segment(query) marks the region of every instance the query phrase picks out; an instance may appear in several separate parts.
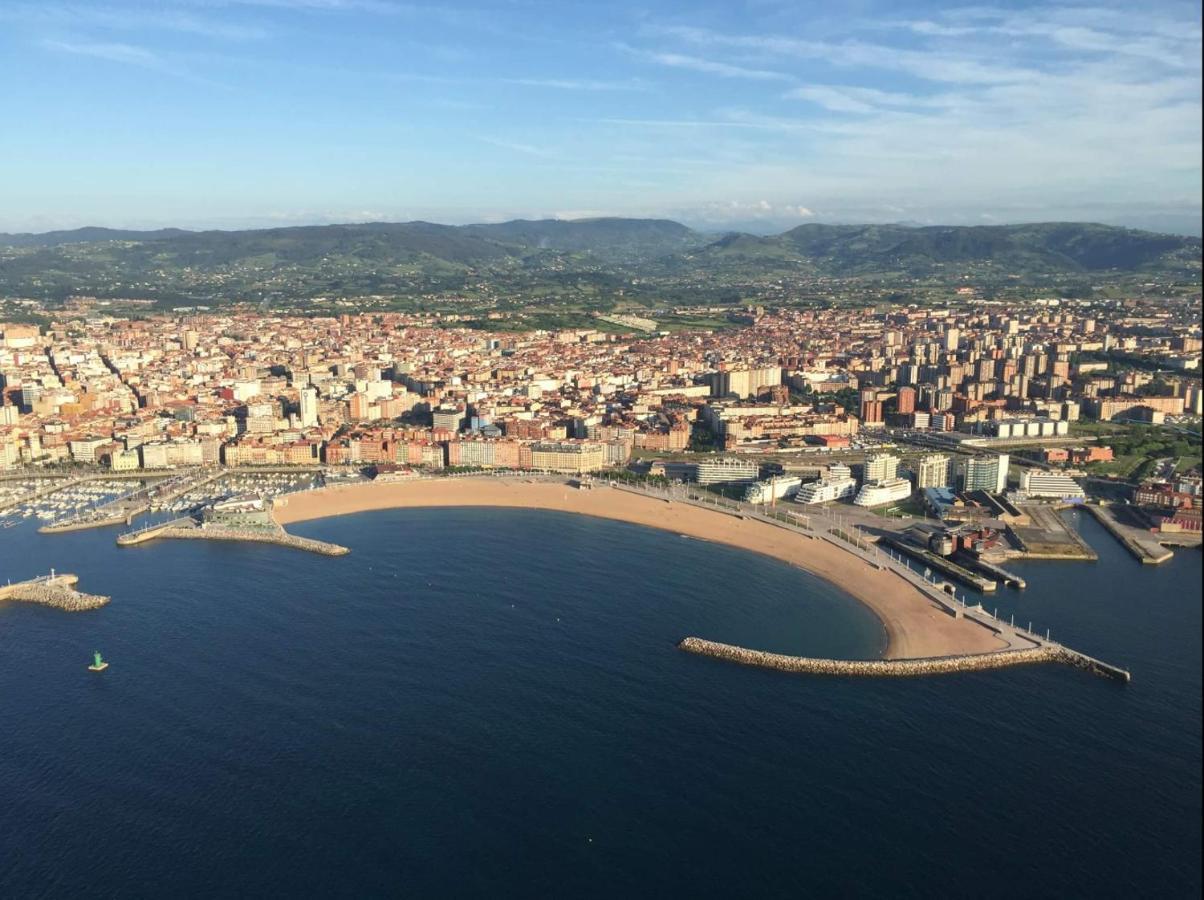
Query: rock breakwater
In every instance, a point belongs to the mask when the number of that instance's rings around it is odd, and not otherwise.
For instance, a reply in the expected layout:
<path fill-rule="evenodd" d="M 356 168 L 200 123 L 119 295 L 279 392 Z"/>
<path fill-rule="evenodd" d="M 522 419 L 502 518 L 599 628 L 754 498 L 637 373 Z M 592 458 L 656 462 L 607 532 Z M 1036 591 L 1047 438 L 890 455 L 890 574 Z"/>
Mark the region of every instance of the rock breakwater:
<path fill-rule="evenodd" d="M 193 523 L 183 525 L 173 524 L 121 535 L 117 539 L 118 546 L 130 546 L 161 538 L 234 541 L 268 543 L 307 551 L 329 556 L 341 556 L 350 553 L 349 548 L 333 543 L 292 535 L 282 529 L 272 530 L 244 529 L 210 524 L 200 525 Z"/>
<path fill-rule="evenodd" d="M 738 646 L 714 642 L 695 637 L 687 637 L 677 645 L 684 651 L 746 665 L 791 672 L 822 675 L 871 677 L 909 677 L 1000 668 L 1021 665 L 1064 661 L 1064 651 L 1058 646 L 1045 646 L 1020 650 L 1008 650 L 978 654 L 915 659 L 871 660 L 843 660 L 803 657 L 752 650 Z"/>
<path fill-rule="evenodd" d="M 41 579 L 8 586 L 0 590 L 0 600 L 10 600 L 40 604 L 72 612 L 93 610 L 109 603 L 110 597 L 79 592 L 72 587 L 76 580 L 74 576 L 59 576 L 52 579 Z"/>

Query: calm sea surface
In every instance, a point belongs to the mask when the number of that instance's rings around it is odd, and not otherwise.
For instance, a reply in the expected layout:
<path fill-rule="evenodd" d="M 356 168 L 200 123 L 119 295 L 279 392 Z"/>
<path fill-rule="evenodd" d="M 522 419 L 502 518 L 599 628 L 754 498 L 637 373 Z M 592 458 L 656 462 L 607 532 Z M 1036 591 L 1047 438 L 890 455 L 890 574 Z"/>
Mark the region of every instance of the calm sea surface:
<path fill-rule="evenodd" d="M 877 620 L 835 588 L 772 560 L 664 532 L 546 511 L 448 509 L 380 512 L 294 526 L 296 532 L 348 544 L 354 553 L 338 560 L 264 546 L 174 541 L 118 550 L 112 530 L 40 537 L 31 524 L 0 531 L 0 579 L 23 579 L 55 567 L 80 574 L 82 589 L 114 596 L 110 607 L 78 615 L 22 604 L 0 605 L 0 896 L 516 896 L 1199 896 L 1201 887 L 1201 554 L 1182 550 L 1164 567 L 1142 567 L 1090 518 L 1077 523 L 1101 561 L 1018 565 L 1029 590 L 1000 592 L 998 610 L 1134 672 L 1127 688 L 1058 665 L 898 681 L 824 680 L 750 669 L 685 654 L 673 647 L 687 633 L 786 653 L 875 657 L 885 640 Z M 101 676 L 85 670 L 95 648 L 113 663 Z"/>

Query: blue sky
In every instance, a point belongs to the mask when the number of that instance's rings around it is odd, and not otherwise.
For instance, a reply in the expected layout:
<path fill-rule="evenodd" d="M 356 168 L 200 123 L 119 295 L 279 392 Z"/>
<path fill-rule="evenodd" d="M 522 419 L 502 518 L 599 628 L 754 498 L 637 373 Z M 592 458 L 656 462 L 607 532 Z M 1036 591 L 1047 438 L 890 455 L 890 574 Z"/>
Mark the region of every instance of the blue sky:
<path fill-rule="evenodd" d="M 582 3 L 536 0 L 446 5 L 364 0 L 0 0 L 0 83 L 4 98 L 0 152 L 0 230 L 42 230 L 80 225 L 230 227 L 373 220 L 494 221 L 517 217 L 612 215 L 666 216 L 707 228 L 782 229 L 808 221 L 960 223 L 1082 219 L 1199 233 L 1201 208 L 1201 24 L 1199 4 L 975 5 L 858 2 Z"/>

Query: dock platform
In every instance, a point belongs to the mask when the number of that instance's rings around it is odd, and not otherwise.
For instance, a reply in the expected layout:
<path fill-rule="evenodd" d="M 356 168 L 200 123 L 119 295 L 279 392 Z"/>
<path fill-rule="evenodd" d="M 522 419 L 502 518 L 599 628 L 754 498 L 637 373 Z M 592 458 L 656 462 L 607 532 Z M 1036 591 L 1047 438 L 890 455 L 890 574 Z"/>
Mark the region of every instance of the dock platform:
<path fill-rule="evenodd" d="M 1135 527 L 1125 525 L 1119 521 L 1110 507 L 1102 505 L 1084 504 L 1083 507 L 1133 555 L 1143 564 L 1156 565 L 1167 561 L 1172 558 L 1174 552 L 1162 546 L 1150 533 L 1144 533 Z"/>

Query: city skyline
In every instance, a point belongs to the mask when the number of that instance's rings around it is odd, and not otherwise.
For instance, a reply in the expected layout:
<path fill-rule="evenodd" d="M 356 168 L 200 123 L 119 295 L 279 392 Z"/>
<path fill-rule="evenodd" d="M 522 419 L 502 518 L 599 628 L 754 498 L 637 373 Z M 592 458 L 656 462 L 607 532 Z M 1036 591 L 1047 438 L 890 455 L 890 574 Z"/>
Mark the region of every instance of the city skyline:
<path fill-rule="evenodd" d="M 370 0 L 182 0 L 161 4 L 108 0 L 101 2 L 8 3 L 0 13 L 4 76 L 19 87 L 9 102 L 19 130 L 0 157 L 21 180 L 6 185 L 0 231 L 40 231 L 81 226 L 222 228 L 418 219 L 455 223 L 609 215 L 668 217 L 705 230 L 779 231 L 806 222 L 903 222 L 956 225 L 1077 219 L 1200 234 L 1200 27 L 1197 7 L 1167 3 L 1139 15 L 1118 5 L 991 7 L 865 4 L 841 17 L 793 4 L 569 10 L 540 3 L 443 8 Z"/>

